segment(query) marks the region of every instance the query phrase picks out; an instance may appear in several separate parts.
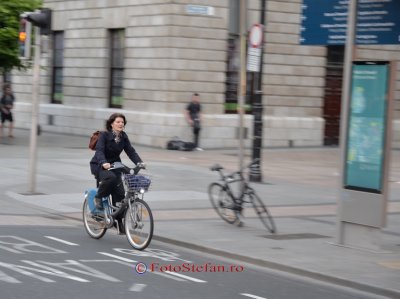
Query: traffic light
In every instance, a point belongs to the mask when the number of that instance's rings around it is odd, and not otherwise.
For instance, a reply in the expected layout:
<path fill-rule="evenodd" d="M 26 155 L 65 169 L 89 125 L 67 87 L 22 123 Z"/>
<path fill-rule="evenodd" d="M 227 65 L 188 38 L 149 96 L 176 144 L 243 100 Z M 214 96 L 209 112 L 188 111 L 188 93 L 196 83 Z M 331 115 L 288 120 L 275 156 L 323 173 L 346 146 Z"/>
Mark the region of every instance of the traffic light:
<path fill-rule="evenodd" d="M 51 32 L 51 27 L 52 13 L 51 9 L 46 8 L 42 8 L 40 12 L 29 13 L 26 18 L 26 19 L 30 22 L 35 26 L 40 27 L 40 34 L 43 35 L 49 35 Z"/>
<path fill-rule="evenodd" d="M 31 29 L 32 27 L 30 22 L 23 18 L 21 18 L 20 21 L 19 38 L 18 36 L 19 44 L 19 57 L 23 59 L 28 59 L 30 58 L 31 50 Z"/>

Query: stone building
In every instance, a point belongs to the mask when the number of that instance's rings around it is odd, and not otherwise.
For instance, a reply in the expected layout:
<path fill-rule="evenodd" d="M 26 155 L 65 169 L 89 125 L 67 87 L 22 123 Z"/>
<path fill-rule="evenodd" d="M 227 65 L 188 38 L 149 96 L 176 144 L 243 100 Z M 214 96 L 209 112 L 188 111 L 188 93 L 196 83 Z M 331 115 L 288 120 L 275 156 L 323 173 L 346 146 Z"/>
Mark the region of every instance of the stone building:
<path fill-rule="evenodd" d="M 236 0 L 65 0 L 44 0 L 44 6 L 53 9 L 52 35 L 48 39 L 48 49 L 42 56 L 40 108 L 40 123 L 44 131 L 89 135 L 92 131 L 103 127 L 105 119 L 116 110 L 126 114 L 128 121 L 126 130 L 136 144 L 164 147 L 168 139 L 177 136 L 187 140 L 192 136 L 182 114 L 193 92 L 200 93 L 204 115 L 204 125 L 201 135 L 201 146 L 205 148 L 222 148 L 237 147 L 238 117 L 235 113 L 238 79 L 238 6 Z M 314 146 L 338 144 L 341 87 L 344 46 L 305 46 L 299 44 L 300 35 L 302 0 L 267 0 L 263 74 L 263 146 Z M 11 76 L 17 99 L 15 113 L 17 127 L 29 128 L 31 105 L 31 72 L 15 72 Z M 362 60 L 400 60 L 400 46 L 364 46 L 356 48 L 355 58 Z M 400 84 L 397 80 L 395 99 L 395 145 L 400 146 Z M 259 21 L 260 0 L 248 0 L 248 28 Z M 244 119 L 248 130 L 246 146 L 251 146 L 253 116 L 249 112 Z M 251 95 L 254 78 L 249 73 L 247 89 Z M 397 77 L 400 78 L 400 67 L 397 63 Z M 251 96 L 246 101 L 251 105 Z"/>

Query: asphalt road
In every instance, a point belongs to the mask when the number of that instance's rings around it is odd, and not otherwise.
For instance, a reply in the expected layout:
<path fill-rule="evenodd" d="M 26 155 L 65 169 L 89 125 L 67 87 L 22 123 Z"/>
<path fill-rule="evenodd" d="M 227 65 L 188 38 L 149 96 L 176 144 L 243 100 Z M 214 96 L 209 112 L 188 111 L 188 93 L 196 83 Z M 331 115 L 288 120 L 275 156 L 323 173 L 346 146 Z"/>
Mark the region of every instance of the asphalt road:
<path fill-rule="evenodd" d="M 148 249 L 144 251 L 132 250 L 125 237 L 117 235 L 115 230 L 111 230 L 100 240 L 91 239 L 86 233 L 81 223 L 74 220 L 37 215 L 26 216 L 22 218 L 32 217 L 31 225 L 21 225 L 18 221 L 10 225 L 1 226 L 0 245 L 0 282 L 1 298 L 121 298 L 254 298 L 259 299 L 288 298 L 329 299 L 378 298 L 360 292 L 258 267 L 241 262 L 209 255 L 156 241 L 153 241 Z"/>

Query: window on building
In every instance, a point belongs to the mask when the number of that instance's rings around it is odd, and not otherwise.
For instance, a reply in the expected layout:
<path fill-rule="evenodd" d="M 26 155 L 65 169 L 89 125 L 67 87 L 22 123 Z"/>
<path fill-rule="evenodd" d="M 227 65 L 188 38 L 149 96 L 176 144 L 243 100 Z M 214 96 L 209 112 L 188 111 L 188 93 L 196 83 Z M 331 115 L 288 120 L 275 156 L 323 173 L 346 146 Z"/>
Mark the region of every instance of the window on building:
<path fill-rule="evenodd" d="M 63 103 L 63 67 L 64 45 L 64 31 L 54 31 L 53 36 L 53 65 L 52 88 L 52 93 L 51 102 L 59 104 Z"/>
<path fill-rule="evenodd" d="M 116 108 L 122 108 L 123 104 L 123 83 L 124 67 L 125 33 L 124 29 L 114 29 L 110 31 L 110 55 L 111 59 L 110 64 L 110 82 L 109 103 L 109 107 Z"/>

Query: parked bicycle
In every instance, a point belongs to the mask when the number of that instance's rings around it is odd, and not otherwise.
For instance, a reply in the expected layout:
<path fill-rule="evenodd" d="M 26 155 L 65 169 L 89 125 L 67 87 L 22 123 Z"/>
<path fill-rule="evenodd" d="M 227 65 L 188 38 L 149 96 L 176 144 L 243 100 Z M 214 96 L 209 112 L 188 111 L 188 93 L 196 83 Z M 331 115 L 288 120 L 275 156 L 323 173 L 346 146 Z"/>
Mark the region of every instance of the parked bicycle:
<path fill-rule="evenodd" d="M 242 216 L 245 203 L 246 204 L 251 204 L 264 226 L 272 233 L 276 233 L 276 227 L 272 216 L 263 202 L 252 187 L 250 187 L 248 182 L 243 175 L 243 171 L 247 168 L 251 168 L 258 160 L 255 160 L 238 171 L 228 174 L 223 173 L 223 168 L 221 165 L 217 164 L 211 167 L 211 171 L 217 171 L 220 175 L 220 181 L 211 183 L 209 186 L 208 191 L 210 200 L 213 207 L 222 219 L 231 224 L 242 225 Z M 234 182 L 239 184 L 239 195 L 236 197 L 232 186 Z"/>
<path fill-rule="evenodd" d="M 83 219 L 85 228 L 90 237 L 97 239 L 102 238 L 108 229 L 114 227 L 118 228 L 118 223 L 117 219 L 122 217 L 122 221 L 127 239 L 131 246 L 136 249 L 141 250 L 145 249 L 150 243 L 153 235 L 154 225 L 153 217 L 150 207 L 144 200 L 144 193 L 149 189 L 151 182 L 150 177 L 143 175 L 138 175 L 139 171 L 145 168 L 144 165 L 139 163 L 135 168 L 130 168 L 119 162 L 115 162 L 109 170 L 111 171 L 116 170 L 120 171 L 125 190 L 125 198 L 114 207 L 111 196 L 103 198 L 103 210 L 96 209 L 94 198 L 98 190 L 94 188 L 86 191 L 83 207 Z"/>

